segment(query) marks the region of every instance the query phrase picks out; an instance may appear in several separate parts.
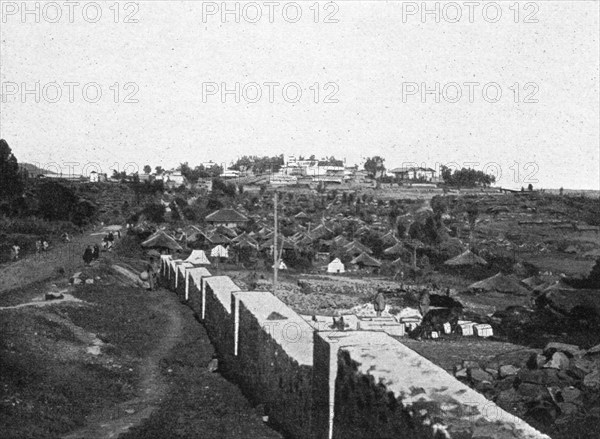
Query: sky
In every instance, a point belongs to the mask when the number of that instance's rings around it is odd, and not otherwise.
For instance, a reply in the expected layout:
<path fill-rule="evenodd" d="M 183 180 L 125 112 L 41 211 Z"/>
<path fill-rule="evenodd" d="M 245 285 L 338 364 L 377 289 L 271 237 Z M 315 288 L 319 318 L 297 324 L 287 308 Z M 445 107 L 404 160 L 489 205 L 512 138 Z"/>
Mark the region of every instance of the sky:
<path fill-rule="evenodd" d="M 224 2 L 180 1 L 104 2 L 26 2 L 0 1 L 0 138 L 5 138 L 19 161 L 39 164 L 55 171 L 86 173 L 94 169 L 111 174 L 113 169 L 132 171 L 147 164 L 171 169 L 184 161 L 194 165 L 211 160 L 227 165 L 241 155 L 308 155 L 344 157 L 348 165 L 360 164 L 364 157 L 382 155 L 387 168 L 415 165 L 438 169 L 442 165 L 480 169 L 497 176 L 498 185 L 517 189 L 530 183 L 537 188 L 600 189 L 599 2 L 587 1 L 503 2 L 426 2 L 431 13 L 423 13 L 422 2 L 372 1 L 226 2 L 227 10 L 240 12 L 222 15 Z"/>

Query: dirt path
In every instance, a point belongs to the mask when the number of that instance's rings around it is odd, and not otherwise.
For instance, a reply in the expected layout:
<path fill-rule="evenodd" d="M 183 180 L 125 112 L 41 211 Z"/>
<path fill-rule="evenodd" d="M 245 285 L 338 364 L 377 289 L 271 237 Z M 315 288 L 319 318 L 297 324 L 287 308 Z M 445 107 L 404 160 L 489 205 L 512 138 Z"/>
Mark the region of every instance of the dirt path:
<path fill-rule="evenodd" d="M 57 268 L 62 267 L 66 273 L 72 273 L 83 266 L 82 256 L 86 246 L 101 243 L 102 236 L 94 236 L 87 234 L 74 236 L 70 243 L 58 243 L 52 246 L 47 252 L 43 252 L 39 254 L 33 254 L 15 262 L 0 265 L 0 293 L 11 290 L 24 287 L 30 284 L 54 277 L 57 273 Z"/>
<path fill-rule="evenodd" d="M 110 408 L 96 412 L 88 417 L 86 427 L 62 437 L 66 439 L 115 438 L 146 419 L 156 410 L 167 394 L 168 386 L 161 374 L 159 365 L 161 360 L 165 358 L 173 348 L 182 334 L 183 324 L 179 304 L 174 296 L 163 290 L 149 292 L 148 299 L 160 301 L 151 307 L 154 312 L 164 314 L 168 319 L 168 324 L 161 338 L 156 341 L 156 346 L 143 361 L 140 366 L 139 373 L 141 380 L 138 390 L 140 396 Z"/>

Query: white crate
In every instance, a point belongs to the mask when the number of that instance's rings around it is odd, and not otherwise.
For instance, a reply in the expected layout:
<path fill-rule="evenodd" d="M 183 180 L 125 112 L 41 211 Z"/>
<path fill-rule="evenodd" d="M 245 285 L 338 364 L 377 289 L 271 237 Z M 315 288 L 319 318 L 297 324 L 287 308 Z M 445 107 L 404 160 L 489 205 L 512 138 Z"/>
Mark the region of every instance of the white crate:
<path fill-rule="evenodd" d="M 451 326 L 449 322 L 445 322 L 443 326 L 443 330 L 445 334 L 450 334 L 452 330 Z"/>
<path fill-rule="evenodd" d="M 458 323 L 459 327 L 459 331 L 461 335 L 465 336 L 469 336 L 473 335 L 473 329 L 474 323 L 472 322 L 460 322 Z"/>
<path fill-rule="evenodd" d="M 493 331 L 492 327 L 488 324 L 476 324 L 475 326 L 474 324 L 475 335 L 479 336 L 480 337 L 488 337 L 493 336 Z"/>
<path fill-rule="evenodd" d="M 432 331 L 430 335 L 432 339 L 436 339 L 439 338 L 440 335 L 438 331 Z"/>

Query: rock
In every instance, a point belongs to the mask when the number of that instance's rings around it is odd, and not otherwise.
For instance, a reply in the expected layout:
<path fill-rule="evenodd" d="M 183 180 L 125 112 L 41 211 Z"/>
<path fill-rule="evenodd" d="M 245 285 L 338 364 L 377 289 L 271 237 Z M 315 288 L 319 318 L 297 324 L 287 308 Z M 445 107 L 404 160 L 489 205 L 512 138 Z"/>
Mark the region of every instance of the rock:
<path fill-rule="evenodd" d="M 125 412 L 130 415 L 134 414 L 135 412 L 135 410 L 133 409 L 125 409 Z"/>
<path fill-rule="evenodd" d="M 559 351 L 555 351 L 550 360 L 542 367 L 546 368 L 550 368 L 560 370 L 565 370 L 569 368 L 569 359 L 565 353 Z"/>
<path fill-rule="evenodd" d="M 511 389 L 503 390 L 499 392 L 495 401 L 499 405 L 507 408 L 511 407 L 521 399 L 516 390 L 512 388 Z"/>
<path fill-rule="evenodd" d="M 85 284 L 94 284 L 94 279 L 92 278 L 87 279 L 85 280 Z"/>
<path fill-rule="evenodd" d="M 600 344 L 597 345 L 587 350 L 586 354 L 591 356 L 592 355 L 600 355 Z"/>
<path fill-rule="evenodd" d="M 526 416 L 532 418 L 538 422 L 542 424 L 549 425 L 553 423 L 558 416 L 559 412 L 558 407 L 552 403 L 547 401 L 541 401 L 535 405 L 527 411 Z"/>
<path fill-rule="evenodd" d="M 572 403 L 568 402 L 564 402 L 558 404 L 562 414 L 568 416 L 577 413 L 579 410 L 578 406 Z"/>
<path fill-rule="evenodd" d="M 599 388 L 600 386 L 600 370 L 596 369 L 594 371 L 589 374 L 587 374 L 584 378 L 583 382 L 584 386 L 592 388 Z"/>
<path fill-rule="evenodd" d="M 583 374 L 582 379 L 586 374 L 591 373 L 594 369 L 594 363 L 588 359 L 582 358 L 574 358 L 570 360 L 570 365 L 569 370 L 577 371 L 577 375 Z"/>
<path fill-rule="evenodd" d="M 564 402 L 573 403 L 580 403 L 582 398 L 582 392 L 578 389 L 574 387 L 570 386 L 571 387 L 566 387 L 562 389 L 561 394 L 562 399 Z"/>
<path fill-rule="evenodd" d="M 484 371 L 491 375 L 494 380 L 498 379 L 498 375 L 499 376 L 497 368 L 485 368 Z"/>
<path fill-rule="evenodd" d="M 473 382 L 478 383 L 485 381 L 490 382 L 494 379 L 493 378 L 490 374 L 479 368 L 471 368 L 473 369 L 468 369 L 468 373 L 469 377 Z"/>
<path fill-rule="evenodd" d="M 518 386 L 517 393 L 520 395 L 530 400 L 537 400 L 550 399 L 550 395 L 546 387 L 537 384 L 527 383 L 523 383 Z"/>
<path fill-rule="evenodd" d="M 476 369 L 474 368 L 479 368 L 479 364 L 475 361 L 469 360 L 465 360 L 461 363 L 463 367 L 469 369 L 471 368 Z"/>
<path fill-rule="evenodd" d="M 454 375 L 457 379 L 467 379 L 468 377 L 468 373 L 466 368 L 463 368 L 462 366 L 458 368 L 455 368 Z"/>
<path fill-rule="evenodd" d="M 559 370 L 557 373 L 557 378 L 561 380 L 563 388 L 565 386 L 574 386 L 578 381 L 577 379 L 571 376 L 571 374 L 566 371 Z M 552 369 L 547 369 L 550 370 Z"/>
<path fill-rule="evenodd" d="M 517 351 L 504 353 L 499 355 L 494 358 L 494 361 L 501 365 L 506 365 L 510 364 L 520 368 L 525 366 L 531 357 L 538 354 L 542 354 L 542 349 L 523 349 Z M 544 358 L 544 363 L 546 360 Z"/>
<path fill-rule="evenodd" d="M 504 378 L 508 376 L 512 376 L 517 374 L 519 371 L 519 369 L 512 365 L 502 365 L 504 366 L 500 366 L 499 371 L 498 370 L 500 377 Z"/>
<path fill-rule="evenodd" d="M 518 377 L 520 381 L 524 383 L 539 384 L 539 385 L 544 384 L 545 380 L 545 375 L 542 370 L 525 370 L 523 369 L 518 372 Z"/>
<path fill-rule="evenodd" d="M 498 391 L 503 391 L 516 388 L 515 382 L 518 378 L 515 376 L 510 376 L 500 380 L 498 380 L 494 383 Z"/>
<path fill-rule="evenodd" d="M 214 358 L 209 363 L 207 367 L 209 372 L 216 372 L 218 369 L 219 364 L 218 363 L 218 359 Z"/>
<path fill-rule="evenodd" d="M 553 353 L 557 351 L 569 354 L 572 356 L 579 356 L 584 354 L 585 352 L 580 349 L 579 346 L 575 345 L 556 342 L 550 342 L 545 346 L 544 353 L 548 354 Z"/>
<path fill-rule="evenodd" d="M 74 278 L 72 281 L 73 285 L 78 285 L 83 283 L 83 281 L 79 278 Z"/>
<path fill-rule="evenodd" d="M 528 359 L 526 364 L 529 369 L 538 369 L 543 367 L 543 366 L 547 361 L 546 357 L 544 355 L 533 353 Z"/>
<path fill-rule="evenodd" d="M 53 300 L 59 300 L 64 298 L 64 295 L 59 293 L 55 293 L 49 292 L 45 294 L 45 299 L 46 301 Z"/>

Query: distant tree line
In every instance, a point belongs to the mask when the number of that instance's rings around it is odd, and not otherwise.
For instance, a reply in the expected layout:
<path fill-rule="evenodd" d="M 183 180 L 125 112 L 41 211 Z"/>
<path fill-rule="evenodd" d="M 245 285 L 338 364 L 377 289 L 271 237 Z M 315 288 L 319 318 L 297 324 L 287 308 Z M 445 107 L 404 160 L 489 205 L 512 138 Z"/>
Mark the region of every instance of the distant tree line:
<path fill-rule="evenodd" d="M 284 164 L 284 157 L 283 154 L 271 157 L 267 156 L 260 157 L 258 156 L 244 156 L 238 159 L 229 169 L 245 172 L 251 172 L 255 174 L 263 174 L 271 172 L 275 173 L 279 171 Z"/>
<path fill-rule="evenodd" d="M 51 221 L 69 221 L 78 226 L 82 226 L 88 223 L 97 213 L 97 207 L 91 202 L 78 196 L 76 192 L 69 186 L 57 181 L 32 180 L 33 184 L 27 184 L 27 173 L 20 169 L 17 159 L 5 139 L 0 139 L 0 213 L 10 217 L 28 217 L 33 216 Z"/>
<path fill-rule="evenodd" d="M 459 170 L 453 170 L 445 166 L 441 166 L 441 175 L 446 185 L 454 187 L 469 187 L 482 186 L 486 187 L 489 186 L 496 181 L 495 176 L 487 174 L 482 171 L 471 169 L 463 168 Z"/>

